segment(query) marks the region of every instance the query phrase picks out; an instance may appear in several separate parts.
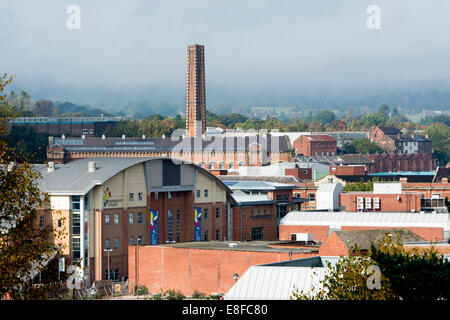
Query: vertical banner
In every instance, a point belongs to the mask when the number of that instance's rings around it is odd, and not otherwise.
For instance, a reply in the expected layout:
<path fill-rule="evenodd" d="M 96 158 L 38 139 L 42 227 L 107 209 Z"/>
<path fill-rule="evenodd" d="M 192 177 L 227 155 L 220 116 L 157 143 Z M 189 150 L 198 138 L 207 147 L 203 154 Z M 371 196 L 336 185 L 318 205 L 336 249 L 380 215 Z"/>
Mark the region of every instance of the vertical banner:
<path fill-rule="evenodd" d="M 150 223 L 151 241 L 150 245 L 158 244 L 158 211 L 153 209 L 151 209 L 150 212 Z"/>
<path fill-rule="evenodd" d="M 199 207 L 194 207 L 194 229 L 195 241 L 201 241 L 201 208 Z"/>

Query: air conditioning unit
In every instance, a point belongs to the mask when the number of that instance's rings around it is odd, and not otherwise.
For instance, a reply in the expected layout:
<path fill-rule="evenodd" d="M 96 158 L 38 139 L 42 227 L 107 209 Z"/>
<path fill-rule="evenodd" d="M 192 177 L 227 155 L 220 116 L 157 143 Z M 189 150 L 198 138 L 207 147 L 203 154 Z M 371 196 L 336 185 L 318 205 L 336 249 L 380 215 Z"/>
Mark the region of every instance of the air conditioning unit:
<path fill-rule="evenodd" d="M 291 240 L 293 241 L 297 241 L 308 242 L 313 241 L 313 233 L 295 233 L 291 234 Z"/>
<path fill-rule="evenodd" d="M 372 199 L 370 198 L 366 198 L 365 201 L 365 205 L 367 209 L 371 209 L 372 207 Z"/>
<path fill-rule="evenodd" d="M 364 208 L 364 199 L 361 197 L 357 197 L 357 209 L 359 210 L 363 210 Z"/>
<path fill-rule="evenodd" d="M 376 197 L 377 198 L 374 198 L 373 204 L 373 208 L 376 209 L 380 209 L 380 198 Z"/>

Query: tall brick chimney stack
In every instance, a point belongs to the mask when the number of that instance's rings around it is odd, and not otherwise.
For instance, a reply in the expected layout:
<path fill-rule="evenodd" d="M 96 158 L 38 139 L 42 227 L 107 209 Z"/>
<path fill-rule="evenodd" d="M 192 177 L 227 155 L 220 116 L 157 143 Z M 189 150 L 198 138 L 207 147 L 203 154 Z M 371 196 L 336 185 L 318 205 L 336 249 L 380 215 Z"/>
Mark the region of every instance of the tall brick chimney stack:
<path fill-rule="evenodd" d="M 188 137 L 201 137 L 206 130 L 206 106 L 205 83 L 205 72 L 204 49 L 203 45 L 193 44 L 195 45 L 189 45 L 187 49 L 188 53 L 187 64 L 187 82 L 186 105 L 186 128 Z"/>

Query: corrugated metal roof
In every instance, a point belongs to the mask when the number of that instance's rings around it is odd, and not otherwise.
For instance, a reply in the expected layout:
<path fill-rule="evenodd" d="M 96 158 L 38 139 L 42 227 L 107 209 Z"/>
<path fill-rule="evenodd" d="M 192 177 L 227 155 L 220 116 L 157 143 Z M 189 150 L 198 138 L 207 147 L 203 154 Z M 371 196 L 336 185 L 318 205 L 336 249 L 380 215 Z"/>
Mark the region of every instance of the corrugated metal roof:
<path fill-rule="evenodd" d="M 296 187 L 293 185 L 278 183 L 269 182 L 263 181 L 223 181 L 225 185 L 226 185 L 232 190 L 268 190 L 287 189 L 291 189 Z"/>
<path fill-rule="evenodd" d="M 305 292 L 311 293 L 312 286 L 316 287 L 315 293 L 322 288 L 320 282 L 329 268 L 318 267 L 314 268 L 306 267 L 259 266 L 252 266 L 246 271 L 226 294 L 224 297 L 225 300 L 289 300 L 296 288 Z"/>
<path fill-rule="evenodd" d="M 300 212 L 290 212 L 280 221 L 280 225 L 294 225 L 347 226 L 366 226 L 389 227 L 432 227 L 443 228 L 446 230 L 450 230 L 450 215 L 447 213 L 419 213 L 397 212 L 325 212 L 309 211 Z"/>
<path fill-rule="evenodd" d="M 55 164 L 55 170 L 49 173 L 47 166 L 42 164 L 38 164 L 34 166 L 43 176 L 39 181 L 39 187 L 41 191 L 49 193 L 53 195 L 84 195 L 96 185 L 102 184 L 115 175 L 123 170 L 136 164 L 150 160 L 155 158 L 85 158 L 65 164 Z M 88 163 L 92 161 L 96 162 L 96 168 L 95 172 L 88 172 Z"/>

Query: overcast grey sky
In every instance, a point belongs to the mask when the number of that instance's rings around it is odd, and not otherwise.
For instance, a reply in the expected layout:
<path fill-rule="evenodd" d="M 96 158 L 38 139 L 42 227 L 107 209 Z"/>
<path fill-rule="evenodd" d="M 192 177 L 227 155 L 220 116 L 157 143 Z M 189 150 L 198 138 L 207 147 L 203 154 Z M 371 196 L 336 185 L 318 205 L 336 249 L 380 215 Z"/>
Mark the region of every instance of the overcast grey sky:
<path fill-rule="evenodd" d="M 0 0 L 0 72 L 15 73 L 17 85 L 43 88 L 55 86 L 72 87 L 98 86 L 105 87 L 184 87 L 186 72 L 186 45 L 194 43 L 205 44 L 206 76 L 208 85 L 232 90 L 236 88 L 282 88 L 288 90 L 299 88 L 359 90 L 368 86 L 391 86 L 427 81 L 450 79 L 450 0 L 342 0 L 338 1 L 268 0 L 88 0 Z M 370 30 L 366 27 L 367 7 L 374 4 L 381 8 L 381 30 Z M 67 6 L 77 4 L 81 10 L 81 30 L 67 30 Z"/>

